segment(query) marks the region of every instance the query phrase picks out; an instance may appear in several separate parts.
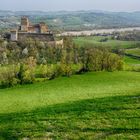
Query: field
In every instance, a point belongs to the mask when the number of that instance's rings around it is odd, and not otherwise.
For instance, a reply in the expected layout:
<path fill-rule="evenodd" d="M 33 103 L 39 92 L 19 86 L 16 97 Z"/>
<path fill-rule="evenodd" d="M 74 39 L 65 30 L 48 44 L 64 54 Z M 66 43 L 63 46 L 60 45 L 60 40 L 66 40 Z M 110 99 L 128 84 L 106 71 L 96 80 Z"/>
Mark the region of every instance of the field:
<path fill-rule="evenodd" d="M 100 46 L 107 47 L 113 49 L 117 48 L 122 49 L 124 49 L 125 54 L 127 54 L 127 56 L 123 56 L 125 57 L 123 59 L 126 64 L 133 67 L 135 69 L 140 69 L 140 51 L 139 47 L 140 41 L 125 41 L 115 40 L 111 39 L 110 35 L 109 37 L 107 36 L 108 37 L 100 36 L 88 36 L 86 37 L 77 37 L 73 38 L 74 41 L 77 45 L 82 46 L 91 46 L 89 45 L 94 46 L 98 46 L 96 47 Z M 107 37 L 107 40 L 102 42 L 102 40 L 106 39 Z"/>
<path fill-rule="evenodd" d="M 85 44 L 99 46 L 110 47 L 111 49 L 118 48 L 124 49 L 125 54 L 123 58 L 125 63 L 124 68 L 128 71 L 102 72 L 90 72 L 79 75 L 74 75 L 70 77 L 59 77 L 53 80 L 48 80 L 43 82 L 26 85 L 19 85 L 12 88 L 0 89 L 0 140 L 76 140 L 101 140 L 99 139 L 111 140 L 126 139 L 139 140 L 140 138 L 140 72 L 133 72 L 136 71 L 140 71 L 139 49 L 137 48 L 140 41 L 123 41 L 113 40 L 109 37 L 96 36 L 94 37 L 80 37 L 74 38 L 75 43 L 81 46 Z M 0 67 L 0 73 L 8 69 L 12 69 L 12 65 L 4 67 Z M 40 67 L 37 67 L 36 74 L 40 74 Z M 74 69 L 77 66 L 73 66 Z"/>
<path fill-rule="evenodd" d="M 133 65 L 140 65 L 140 60 L 132 58 L 131 57 L 125 56 L 124 59 L 123 59 L 126 64 Z"/>
<path fill-rule="evenodd" d="M 74 38 L 74 42 L 80 46 L 84 46 L 83 45 L 88 43 L 89 44 L 95 45 L 96 46 L 100 46 L 109 47 L 113 49 L 114 48 L 125 48 L 123 49 L 132 48 L 136 48 L 139 43 L 140 45 L 140 41 L 126 41 L 114 40 L 109 37 L 95 36 L 91 37 L 87 36 L 89 37 L 80 37 Z M 108 40 L 104 42 L 100 41 L 105 38 L 108 38 Z"/>
<path fill-rule="evenodd" d="M 140 117 L 140 73 L 136 72 L 127 72 L 96 72 L 88 73 L 81 75 L 75 75 L 69 78 L 63 77 L 57 78 L 57 79 L 41 83 L 37 83 L 33 85 L 26 85 L 13 88 L 5 89 L 0 90 L 0 139 L 5 140 L 31 139 L 35 140 L 58 139 L 96 139 L 107 139 L 111 140 L 118 139 L 140 139 Z"/>
<path fill-rule="evenodd" d="M 132 49 L 128 49 L 126 50 L 126 54 L 129 54 L 140 58 L 140 48 L 134 48 Z"/>

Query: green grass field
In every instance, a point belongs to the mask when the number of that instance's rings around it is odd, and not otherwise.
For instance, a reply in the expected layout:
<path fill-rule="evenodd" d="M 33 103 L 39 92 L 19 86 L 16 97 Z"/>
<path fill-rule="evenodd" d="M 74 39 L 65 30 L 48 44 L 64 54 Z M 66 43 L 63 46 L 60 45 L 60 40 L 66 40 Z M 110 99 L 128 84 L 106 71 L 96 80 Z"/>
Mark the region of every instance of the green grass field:
<path fill-rule="evenodd" d="M 54 80 L 41 83 L 37 83 L 32 85 L 26 85 L 13 88 L 5 89 L 0 89 L 0 140 L 27 140 L 28 138 L 32 140 L 61 139 L 59 140 L 66 139 L 72 140 L 75 139 L 85 139 L 90 140 L 109 139 L 107 140 L 130 139 L 139 140 L 140 138 L 140 73 L 136 72 L 127 72 L 96 72 L 88 73 L 81 75 L 75 75 L 69 78 L 63 77 L 58 78 Z"/>
<path fill-rule="evenodd" d="M 14 87 L 15 88 L 0 89 L 0 140 L 76 140 L 98 140 L 102 139 L 109 140 L 125 140 L 129 139 L 136 140 L 140 140 L 140 72 L 124 71 L 116 72 L 93 72 L 80 75 L 74 75 L 70 78 L 64 77 L 60 77 L 53 80 L 32 84 L 34 85 L 26 85 Z M 86 43 L 95 45 L 96 46 L 102 46 L 114 48 L 118 47 L 120 48 L 124 48 L 128 54 L 139 55 L 139 50 L 135 48 L 139 42 L 129 41 L 124 41 L 112 40 L 110 36 L 107 42 L 100 42 L 100 40 L 106 37 L 95 36 L 97 37 L 82 37 L 74 38 L 75 43 L 81 46 Z M 125 56 L 124 61 L 127 68 L 136 67 L 138 70 L 140 66 L 140 60 L 131 57 Z M 13 67 L 12 66 L 0 67 L 0 72 Z M 39 74 L 39 67 L 35 72 Z"/>
<path fill-rule="evenodd" d="M 125 51 L 127 54 L 131 54 L 131 55 L 140 57 L 140 48 L 136 48 L 132 49 L 128 49 Z"/>
<path fill-rule="evenodd" d="M 124 59 L 123 59 L 126 64 L 134 65 L 138 64 L 139 65 L 140 64 L 140 60 L 136 59 L 126 56 L 125 55 Z"/>
<path fill-rule="evenodd" d="M 126 48 L 124 49 L 129 48 L 136 48 L 138 43 L 139 45 L 140 43 L 140 41 L 127 41 L 113 40 L 109 37 L 106 37 L 108 38 L 108 41 L 104 42 L 100 42 L 100 40 L 106 38 L 101 36 L 94 36 L 92 37 L 78 37 L 73 39 L 76 44 L 80 46 L 84 46 L 82 45 L 89 43 L 87 44 L 91 44 L 97 46 L 101 46 L 113 48 L 118 48 L 116 47 L 121 48 Z"/>

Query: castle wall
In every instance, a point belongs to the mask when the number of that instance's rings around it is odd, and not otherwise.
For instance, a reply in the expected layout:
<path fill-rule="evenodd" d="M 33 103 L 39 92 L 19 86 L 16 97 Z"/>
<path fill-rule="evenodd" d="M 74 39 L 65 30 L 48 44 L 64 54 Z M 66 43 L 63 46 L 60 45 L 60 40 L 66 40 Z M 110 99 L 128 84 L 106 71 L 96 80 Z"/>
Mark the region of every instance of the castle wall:
<path fill-rule="evenodd" d="M 42 34 L 38 33 L 18 33 L 18 40 L 22 40 L 28 38 L 36 39 L 41 41 L 45 41 L 49 42 L 54 41 L 54 37 L 52 33 L 46 33 Z"/>
<path fill-rule="evenodd" d="M 17 41 L 18 37 L 18 35 L 17 31 L 11 31 L 11 35 L 10 39 L 13 41 Z"/>
<path fill-rule="evenodd" d="M 28 28 L 28 32 L 31 33 L 35 33 L 35 31 L 33 30 L 35 30 L 33 26 L 29 26 Z"/>
<path fill-rule="evenodd" d="M 45 23 L 40 23 L 40 32 L 43 33 L 48 32 L 48 28 Z"/>
<path fill-rule="evenodd" d="M 35 33 L 40 33 L 40 28 L 39 27 L 35 27 L 34 30 Z"/>

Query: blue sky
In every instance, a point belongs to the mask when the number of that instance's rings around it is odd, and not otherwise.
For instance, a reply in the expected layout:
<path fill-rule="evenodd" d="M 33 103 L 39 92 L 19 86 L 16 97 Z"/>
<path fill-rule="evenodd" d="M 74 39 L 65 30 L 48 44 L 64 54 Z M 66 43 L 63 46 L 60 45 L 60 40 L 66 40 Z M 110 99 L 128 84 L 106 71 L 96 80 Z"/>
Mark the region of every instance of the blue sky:
<path fill-rule="evenodd" d="M 21 11 L 28 10 L 34 10 L 51 11 L 68 10 L 68 11 L 83 10 L 97 10 L 114 11 L 140 11 L 140 0 L 0 0 L 0 10 L 15 10 L 13 11 L 19 10 L 23 10 Z"/>

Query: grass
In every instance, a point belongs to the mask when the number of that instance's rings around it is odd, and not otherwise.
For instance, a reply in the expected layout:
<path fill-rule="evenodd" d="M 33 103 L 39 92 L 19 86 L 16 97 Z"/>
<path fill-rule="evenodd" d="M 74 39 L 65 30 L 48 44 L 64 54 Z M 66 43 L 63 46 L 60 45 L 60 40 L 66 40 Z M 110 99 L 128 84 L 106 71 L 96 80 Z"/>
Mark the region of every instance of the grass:
<path fill-rule="evenodd" d="M 124 60 L 125 63 L 135 65 L 136 64 L 140 64 L 140 60 L 136 59 L 126 56 L 125 55 Z"/>
<path fill-rule="evenodd" d="M 74 41 L 77 45 L 82 46 L 84 45 L 82 44 L 91 44 L 97 46 L 101 46 L 113 48 L 126 48 L 124 49 L 129 48 L 136 48 L 139 43 L 140 45 L 140 41 L 127 41 L 113 40 L 109 37 L 106 38 L 108 38 L 108 41 L 104 42 L 100 42 L 101 38 L 102 39 L 107 37 L 97 36 L 92 36 L 94 37 L 80 37 L 74 38 Z"/>
<path fill-rule="evenodd" d="M 13 88 L 5 89 L 0 89 L 0 139 L 5 140 L 11 140 L 26 139 L 28 138 L 36 140 L 39 139 L 76 139 L 118 139 L 140 139 L 139 132 L 140 134 L 140 73 L 136 72 L 94 72 L 81 75 L 75 75 L 69 78 L 61 77 L 51 81 L 36 84 L 32 85 L 26 85 Z"/>
<path fill-rule="evenodd" d="M 124 65 L 124 70 L 129 71 L 133 71 L 140 72 L 140 60 L 132 57 L 133 56 L 125 56 L 124 59 L 125 64 Z"/>
<path fill-rule="evenodd" d="M 128 49 L 127 48 L 126 53 L 131 55 L 140 57 L 140 48 L 135 48 L 133 49 Z"/>

